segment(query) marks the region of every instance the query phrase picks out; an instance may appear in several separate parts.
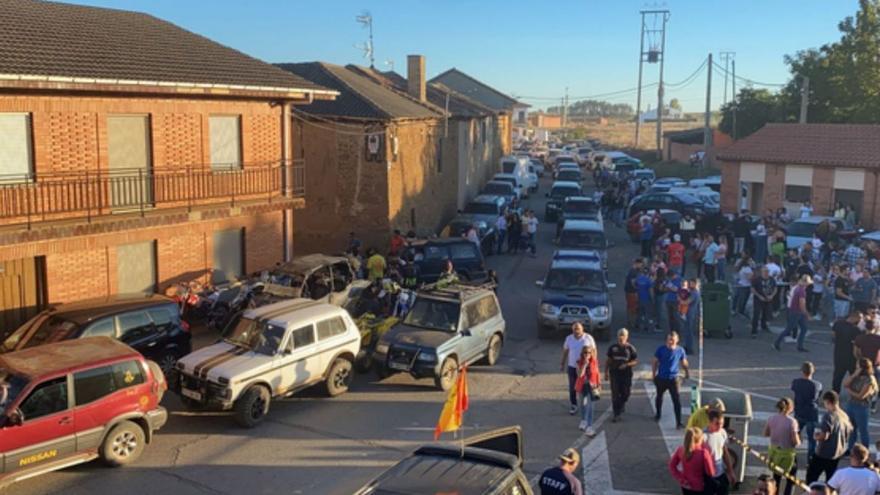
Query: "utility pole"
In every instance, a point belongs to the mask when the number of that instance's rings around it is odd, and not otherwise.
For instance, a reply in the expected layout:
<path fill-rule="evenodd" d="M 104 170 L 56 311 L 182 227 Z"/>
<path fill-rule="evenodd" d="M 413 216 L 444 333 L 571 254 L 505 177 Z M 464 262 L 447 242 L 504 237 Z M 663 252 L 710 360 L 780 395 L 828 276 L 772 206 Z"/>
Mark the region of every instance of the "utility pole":
<path fill-rule="evenodd" d="M 568 93 L 569 89 L 568 87 L 565 87 L 565 95 L 563 101 L 563 127 L 567 126 L 568 119 L 568 115 L 569 97 Z"/>
<path fill-rule="evenodd" d="M 723 62 L 724 66 L 724 80 L 723 91 L 722 106 L 727 103 L 727 88 L 728 88 L 727 84 L 730 72 L 729 71 L 730 64 L 734 61 L 735 57 L 735 52 L 731 51 L 723 51 L 719 53 L 719 59 Z"/>
<path fill-rule="evenodd" d="M 732 139 L 735 141 L 737 138 L 737 126 L 736 122 L 738 101 L 736 91 L 736 80 L 735 59 L 731 61 L 732 78 L 732 100 L 733 104 L 732 113 Z"/>
<path fill-rule="evenodd" d="M 702 163 L 700 165 L 699 175 L 702 177 L 705 165 L 708 163 L 712 138 L 711 123 L 711 89 L 713 66 L 712 54 L 709 53 L 708 58 L 708 62 L 706 98 L 706 102 L 704 126 L 704 155 Z"/>
<path fill-rule="evenodd" d="M 656 146 L 658 157 L 662 159 L 662 139 L 663 99 L 664 95 L 663 76 L 665 57 L 665 44 L 666 24 L 670 16 L 670 10 L 640 10 L 641 20 L 639 70 L 638 92 L 636 114 L 636 134 L 635 138 L 636 146 L 640 145 L 640 133 L 641 123 L 640 119 L 641 107 L 641 91 L 643 76 L 643 63 L 660 63 L 658 91 L 657 126 Z"/>
<path fill-rule="evenodd" d="M 563 96 L 560 100 L 560 107 L 561 123 L 561 127 L 564 128 L 566 123 L 565 120 L 565 99 Z"/>
<path fill-rule="evenodd" d="M 810 81 L 809 77 L 802 76 L 801 99 L 800 116 L 799 123 L 803 124 L 807 124 L 808 103 L 809 97 L 809 87 Z"/>
<path fill-rule="evenodd" d="M 640 131 L 641 119 L 640 115 L 641 107 L 641 102 L 642 90 L 641 92 L 643 71 L 644 53 L 645 23 L 645 12 L 641 12 L 641 26 L 639 62 L 638 81 L 638 87 L 637 100 L 636 115 L 635 138 L 635 148 L 638 149 L 640 144 Z"/>
<path fill-rule="evenodd" d="M 658 103 L 657 118 L 656 141 L 657 156 L 658 160 L 662 160 L 662 132 L 663 110 L 663 98 L 664 94 L 663 79 L 663 73 L 665 58 L 665 47 L 666 23 L 669 17 L 669 12 L 667 11 L 663 14 L 662 21 L 662 28 L 660 56 L 659 82 L 658 89 Z"/>

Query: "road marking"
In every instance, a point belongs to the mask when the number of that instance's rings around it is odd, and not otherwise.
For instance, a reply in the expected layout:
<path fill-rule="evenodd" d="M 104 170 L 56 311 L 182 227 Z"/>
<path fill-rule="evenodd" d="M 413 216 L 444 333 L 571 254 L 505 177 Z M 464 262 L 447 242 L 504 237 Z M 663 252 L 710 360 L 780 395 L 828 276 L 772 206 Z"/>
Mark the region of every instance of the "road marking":
<path fill-rule="evenodd" d="M 583 471 L 583 492 L 589 494 L 630 495 L 643 495 L 643 492 L 635 492 L 615 490 L 613 486 L 606 435 L 603 430 L 586 446 L 581 450 Z"/>
<path fill-rule="evenodd" d="M 591 440 L 595 440 L 596 437 L 589 437 L 585 432 L 569 447 L 576 450 L 581 451 Z M 600 415 L 593 425 L 594 430 L 598 430 L 612 413 L 611 407 L 609 407 Z M 532 488 L 536 488 L 541 476 L 541 472 L 530 479 L 530 484 Z"/>
<path fill-rule="evenodd" d="M 668 413 L 662 416 L 658 424 L 670 457 L 681 443 L 682 431 L 677 430 L 675 426 L 674 411 L 671 399 L 671 394 L 665 394 L 663 404 Z M 644 381 L 643 385 L 650 404 L 655 417 L 657 413 L 655 401 L 656 397 L 656 388 L 649 385 L 648 381 Z"/>

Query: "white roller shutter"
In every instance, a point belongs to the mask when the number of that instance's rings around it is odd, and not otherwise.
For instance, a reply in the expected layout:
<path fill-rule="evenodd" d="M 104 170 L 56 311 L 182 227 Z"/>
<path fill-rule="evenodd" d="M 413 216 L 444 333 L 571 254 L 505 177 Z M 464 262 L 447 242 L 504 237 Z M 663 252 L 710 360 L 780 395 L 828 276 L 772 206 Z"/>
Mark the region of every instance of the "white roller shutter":
<path fill-rule="evenodd" d="M 239 228 L 214 232 L 213 237 L 213 266 L 212 283 L 216 284 L 241 279 L 244 273 L 243 256 L 244 230 Z"/>
<path fill-rule="evenodd" d="M 117 246 L 118 294 L 147 294 L 155 292 L 156 286 L 156 262 L 155 243 L 151 241 Z"/>
<path fill-rule="evenodd" d="M 765 163 L 742 162 L 740 170 L 740 182 L 765 183 Z"/>
<path fill-rule="evenodd" d="M 0 182 L 26 180 L 32 175 L 32 151 L 30 115 L 25 113 L 0 113 Z"/>
<path fill-rule="evenodd" d="M 237 168 L 241 166 L 241 149 L 240 116 L 210 116 L 209 120 L 210 142 L 210 156 L 212 169 L 222 169 Z"/>
<path fill-rule="evenodd" d="M 785 168 L 785 185 L 790 185 L 812 187 L 813 171 L 813 167 L 807 166 L 787 165 Z"/>
<path fill-rule="evenodd" d="M 835 169 L 834 174 L 834 189 L 841 190 L 864 191 L 865 175 L 864 170 L 854 169 Z"/>

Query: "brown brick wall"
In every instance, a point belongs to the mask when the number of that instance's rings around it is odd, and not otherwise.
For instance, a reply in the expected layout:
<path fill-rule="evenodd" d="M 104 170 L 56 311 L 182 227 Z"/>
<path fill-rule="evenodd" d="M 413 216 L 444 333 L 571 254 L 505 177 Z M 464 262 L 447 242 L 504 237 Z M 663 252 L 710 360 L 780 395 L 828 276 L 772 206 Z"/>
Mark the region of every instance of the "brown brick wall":
<path fill-rule="evenodd" d="M 721 171 L 722 175 L 721 190 L 721 208 L 723 213 L 733 213 L 739 211 L 740 187 L 740 162 L 721 162 Z"/>
<path fill-rule="evenodd" d="M 880 201 L 877 196 L 880 183 L 880 174 L 877 170 L 865 171 L 865 181 L 863 195 L 862 217 L 860 221 L 864 228 L 876 229 L 880 223 Z"/>
<path fill-rule="evenodd" d="M 783 206 L 785 191 L 785 165 L 767 163 L 765 169 L 764 196 L 763 206 L 765 211 L 770 210 L 775 211 Z"/>
<path fill-rule="evenodd" d="M 831 211 L 834 192 L 834 169 L 826 167 L 812 167 L 813 173 L 811 193 L 811 201 L 815 215 L 828 215 Z"/>
<path fill-rule="evenodd" d="M 105 296 L 110 293 L 108 270 L 107 247 L 57 253 L 46 256 L 48 297 L 50 302 L 66 302 Z"/>

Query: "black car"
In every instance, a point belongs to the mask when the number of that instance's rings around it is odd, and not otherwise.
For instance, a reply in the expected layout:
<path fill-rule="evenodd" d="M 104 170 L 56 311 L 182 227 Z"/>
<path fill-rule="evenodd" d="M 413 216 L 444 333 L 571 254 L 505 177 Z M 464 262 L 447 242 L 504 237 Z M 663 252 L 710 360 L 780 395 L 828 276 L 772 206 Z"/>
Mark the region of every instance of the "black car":
<path fill-rule="evenodd" d="M 0 352 L 10 352 L 54 342 L 85 337 L 106 336 L 116 338 L 132 347 L 160 365 L 166 374 L 173 370 L 178 358 L 191 353 L 191 335 L 188 324 L 180 318 L 179 306 L 175 301 L 160 295 L 110 298 L 53 306 L 43 311 L 7 336 L 0 347 Z"/>
<path fill-rule="evenodd" d="M 555 253 L 548 272 L 544 279 L 536 284 L 543 289 L 537 317 L 539 339 L 567 333 L 574 322 L 581 322 L 588 331 L 603 340 L 608 339 L 612 320 L 612 302 L 609 291 L 617 286 L 607 283 L 605 271 L 601 264 L 601 253 L 589 250 L 560 250 Z"/>
<path fill-rule="evenodd" d="M 480 195 L 488 195 L 501 197 L 505 200 L 508 207 L 515 208 L 519 200 L 519 196 L 514 185 L 504 181 L 490 180 L 485 185 L 481 191 Z"/>
<path fill-rule="evenodd" d="M 490 431 L 464 440 L 464 447 L 459 444 L 432 444 L 421 447 L 357 491 L 355 495 L 426 494 L 513 495 L 534 495 L 529 482 L 522 470 L 523 460 L 522 433 L 520 426 L 516 426 Z"/>
<path fill-rule="evenodd" d="M 573 196 L 565 199 L 562 205 L 561 211 L 558 215 L 557 222 L 557 237 L 558 237 L 566 220 L 591 220 L 601 222 L 602 218 L 600 206 L 593 198 L 584 196 Z"/>
<path fill-rule="evenodd" d="M 682 214 L 690 214 L 696 216 L 703 216 L 719 213 L 718 207 L 705 204 L 698 199 L 688 194 L 683 194 L 656 192 L 650 192 L 634 198 L 630 204 L 628 216 L 631 216 L 640 211 L 646 211 L 658 209 L 675 210 Z"/>
<path fill-rule="evenodd" d="M 551 187 L 551 191 L 545 195 L 550 199 L 546 202 L 544 222 L 551 222 L 556 220 L 562 208 L 563 203 L 567 197 L 582 196 L 582 187 L 578 182 L 562 181 L 555 181 Z"/>
<path fill-rule="evenodd" d="M 464 238 L 446 238 L 417 241 L 410 244 L 407 249 L 413 256 L 417 267 L 419 283 L 432 283 L 437 281 L 440 275 L 445 268 L 447 260 L 451 260 L 455 270 L 461 280 L 477 282 L 482 282 L 488 280 L 488 275 L 482 252 L 474 243 Z"/>

